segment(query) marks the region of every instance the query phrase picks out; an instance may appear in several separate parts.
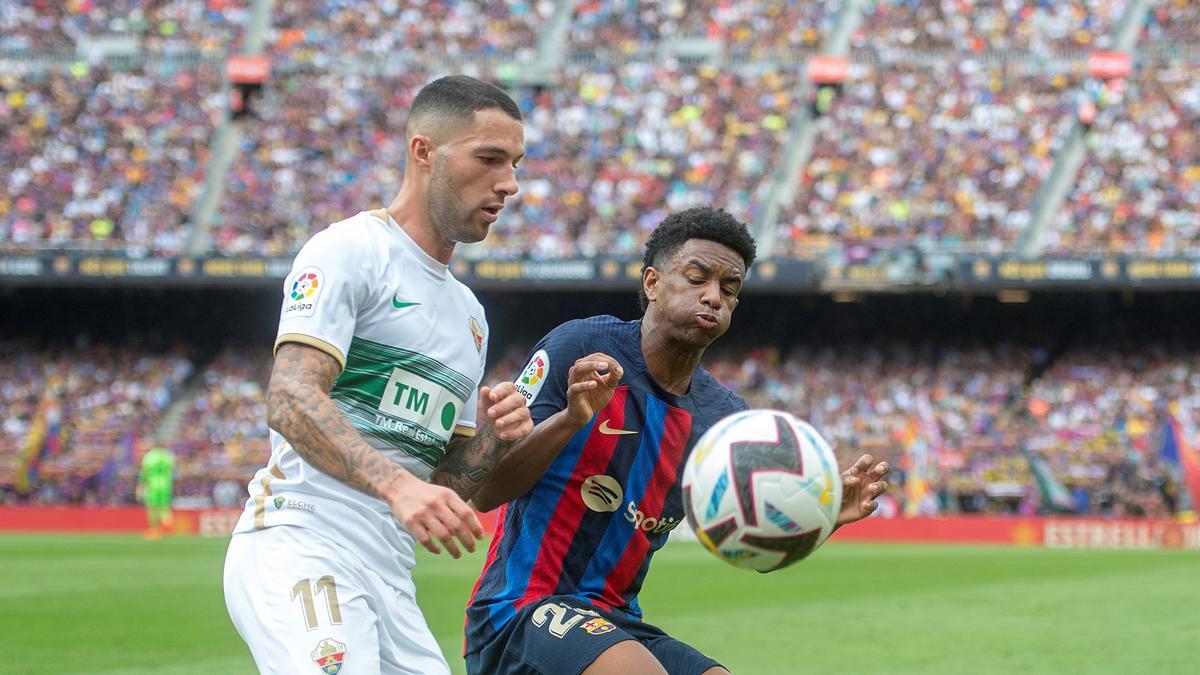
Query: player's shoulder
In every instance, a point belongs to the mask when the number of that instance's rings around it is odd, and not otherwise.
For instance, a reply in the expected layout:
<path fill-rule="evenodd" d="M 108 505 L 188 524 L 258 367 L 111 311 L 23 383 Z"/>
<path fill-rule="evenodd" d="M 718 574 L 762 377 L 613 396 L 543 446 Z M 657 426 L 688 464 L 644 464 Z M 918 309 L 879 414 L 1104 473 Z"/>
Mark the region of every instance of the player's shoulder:
<path fill-rule="evenodd" d="M 570 320 L 561 324 L 549 332 L 543 340 L 545 344 L 560 347 L 569 346 L 572 350 L 585 354 L 598 351 L 618 356 L 618 352 L 632 344 L 636 346 L 640 344 L 639 321 L 626 321 L 610 315 L 598 315 L 590 317 Z"/>
<path fill-rule="evenodd" d="M 745 399 L 721 383 L 702 367 L 698 367 L 693 375 L 690 393 L 698 408 L 702 409 L 706 415 L 718 419 L 738 411 L 747 410 L 749 406 Z"/>
<path fill-rule="evenodd" d="M 379 240 L 386 235 L 386 221 L 382 220 L 376 212 L 364 211 L 348 218 L 332 223 L 312 236 L 304 246 L 305 251 L 317 252 L 326 257 L 336 257 L 349 262 L 356 262 L 360 265 L 376 259 L 379 253 L 387 249 Z"/>

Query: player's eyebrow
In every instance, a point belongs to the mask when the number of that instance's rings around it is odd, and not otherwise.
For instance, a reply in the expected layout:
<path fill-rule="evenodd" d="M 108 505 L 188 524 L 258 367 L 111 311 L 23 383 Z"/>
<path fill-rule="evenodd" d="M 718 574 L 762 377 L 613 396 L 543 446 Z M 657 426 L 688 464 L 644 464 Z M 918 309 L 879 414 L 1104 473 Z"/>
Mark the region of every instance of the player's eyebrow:
<path fill-rule="evenodd" d="M 499 146 L 495 146 L 485 145 L 475 149 L 476 154 L 497 154 L 507 157 L 511 155 L 508 150 Z M 523 152 L 513 159 L 513 163 L 517 164 L 524 158 L 525 154 Z"/>
<path fill-rule="evenodd" d="M 685 266 L 693 266 L 697 268 L 703 273 L 707 275 L 713 274 L 713 268 L 697 258 L 691 258 L 685 264 Z M 731 281 L 742 282 L 742 274 L 740 268 L 734 267 L 732 274 L 728 274 L 724 276 L 723 281 Z"/>

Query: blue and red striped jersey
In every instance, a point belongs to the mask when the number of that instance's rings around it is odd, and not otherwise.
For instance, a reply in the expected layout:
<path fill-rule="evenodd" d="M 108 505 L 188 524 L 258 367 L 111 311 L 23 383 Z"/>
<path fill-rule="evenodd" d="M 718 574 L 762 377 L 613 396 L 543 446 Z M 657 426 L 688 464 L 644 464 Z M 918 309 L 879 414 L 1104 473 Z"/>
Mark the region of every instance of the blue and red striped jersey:
<path fill-rule="evenodd" d="M 696 368 L 687 395 L 677 396 L 666 392 L 652 379 L 640 350 L 640 321 L 626 322 L 607 315 L 568 322 L 551 331 L 534 348 L 516 386 L 528 400 L 535 424 L 565 408 L 568 371 L 577 359 L 595 352 L 607 353 L 621 363 L 624 373 L 610 403 L 570 440 L 530 492 L 502 507 L 487 558 L 467 610 L 467 652 L 488 640 L 523 607 L 551 595 L 572 595 L 602 608 L 642 617 L 637 598 L 654 552 L 665 544 L 670 531 L 685 521 L 681 491 L 682 465 L 695 443 L 708 428 L 727 415 L 747 408 L 745 401 L 718 383 L 706 370 Z"/>

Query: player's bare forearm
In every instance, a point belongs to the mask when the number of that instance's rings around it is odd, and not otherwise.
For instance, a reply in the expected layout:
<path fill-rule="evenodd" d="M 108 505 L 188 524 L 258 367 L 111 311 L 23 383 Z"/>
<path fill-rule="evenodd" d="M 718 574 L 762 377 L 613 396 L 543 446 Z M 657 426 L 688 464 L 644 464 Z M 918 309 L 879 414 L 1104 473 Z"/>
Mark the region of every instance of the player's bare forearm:
<path fill-rule="evenodd" d="M 561 411 L 537 424 L 529 435 L 518 441 L 505 453 L 494 470 L 487 475 L 473 497 L 474 506 L 482 511 L 489 511 L 529 492 L 553 462 L 558 454 L 571 438 L 581 427 L 570 419 L 566 411 Z"/>
<path fill-rule="evenodd" d="M 365 441 L 328 395 L 341 369 L 336 360 L 318 349 L 297 343 L 284 343 L 278 350 L 267 393 L 269 426 L 284 436 L 302 458 L 324 473 L 364 493 L 383 499 L 385 487 L 413 476 Z"/>
<path fill-rule="evenodd" d="M 499 438 L 491 424 L 484 424 L 473 437 L 455 436 L 448 445 L 446 454 L 431 477 L 432 483 L 453 489 L 463 500 L 471 500 L 513 444 Z"/>

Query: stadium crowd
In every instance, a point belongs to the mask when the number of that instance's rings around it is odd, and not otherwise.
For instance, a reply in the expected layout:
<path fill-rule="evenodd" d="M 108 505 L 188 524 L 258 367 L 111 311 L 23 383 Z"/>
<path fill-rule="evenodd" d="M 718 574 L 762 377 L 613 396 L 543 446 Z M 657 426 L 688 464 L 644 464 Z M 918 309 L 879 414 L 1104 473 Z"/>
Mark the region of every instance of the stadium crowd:
<path fill-rule="evenodd" d="M 5 346 L 5 373 L 12 376 L 0 391 L 5 412 L 2 458 L 3 491 L 8 500 L 23 486 L 24 498 L 35 503 L 129 503 L 133 498 L 138 458 L 150 433 L 194 367 L 178 350 L 159 353 L 134 345 L 89 344 L 85 341 L 70 348 L 61 347 L 32 350 L 11 344 Z"/>
<path fill-rule="evenodd" d="M 1180 255 L 1196 251 L 1200 243 L 1200 152 L 1196 150 L 1200 137 L 1200 80 L 1195 76 L 1196 65 L 1179 62 L 1142 68 L 1123 85 L 1103 87 L 1094 94 L 1102 105 L 1092 123 L 1087 145 L 1088 158 L 1047 242 L 1051 250 L 1110 255 L 1136 251 L 1157 255 Z"/>
<path fill-rule="evenodd" d="M 1084 76 L 1080 50 L 1107 47 L 1125 0 L 871 2 L 851 42 L 856 62 L 838 97 L 829 102 L 800 87 L 798 55 L 817 49 L 831 29 L 841 3 L 625 2 L 594 0 L 577 5 L 566 38 L 571 54 L 551 85 L 514 88 L 528 119 L 523 188 L 478 255 L 552 257 L 636 254 L 647 231 L 665 211 L 701 203 L 718 203 L 747 221 L 758 218 L 798 105 L 820 107 L 819 135 L 793 205 L 781 218 L 778 255 L 810 257 L 835 252 L 854 259 L 897 244 L 963 248 L 995 254 L 1010 248 L 1030 219 L 1031 201 L 1082 105 L 1099 102 L 1089 139 L 1089 160 L 1046 242 L 1050 254 L 1114 251 L 1170 256 L 1196 248 L 1200 168 L 1194 149 L 1200 94 L 1186 53 L 1177 64 L 1160 53 L 1126 82 L 1102 86 Z M 245 4 L 222 1 L 81 2 L 26 2 L 0 10 L 3 48 L 36 52 L 77 52 L 80 60 L 52 66 L 23 66 L 0 77 L 0 162 L 14 168 L 0 183 L 0 250 L 84 248 L 170 255 L 181 252 L 191 237 L 190 217 L 203 186 L 208 151 L 224 101 L 217 62 L 154 60 L 123 69 L 91 62 L 84 49 L 88 36 L 137 36 L 146 55 L 192 51 L 219 56 L 237 49 L 247 19 Z M 267 42 L 275 73 L 249 122 L 213 226 L 200 247 L 225 254 L 287 255 L 323 225 L 386 201 L 398 186 L 404 151 L 398 140 L 408 97 L 426 80 L 452 70 L 492 77 L 512 76 L 512 64 L 529 63 L 555 6 L 547 1 L 464 2 L 275 2 Z M 1142 35 L 1146 46 L 1195 44 L 1200 24 L 1187 0 L 1165 0 L 1153 8 Z M 695 37 L 715 39 L 732 59 L 710 67 L 661 55 L 656 47 L 665 40 Z"/>
<path fill-rule="evenodd" d="M 188 212 L 203 186 L 209 143 L 219 105 L 220 78 L 216 67 L 177 67 L 168 63 L 122 70 L 76 62 L 64 70 L 19 70 L 0 73 L 0 164 L 7 168 L 0 180 L 0 248 L 11 252 L 48 248 L 126 251 L 134 255 L 173 255 L 182 253 L 190 235 Z"/>
<path fill-rule="evenodd" d="M 1029 223 L 1032 196 L 1053 164 L 1056 141 L 1072 123 L 1072 89 L 1078 84 L 1079 72 L 1048 73 L 1043 67 L 1024 61 L 992 63 L 966 58 L 955 62 L 941 60 L 915 66 L 899 62 L 855 66 L 839 100 L 819 122 L 819 134 L 791 211 L 782 214 L 779 254 L 805 257 L 839 247 L 852 259 L 871 256 L 875 251 L 909 245 L 952 247 L 996 255 L 1009 247 Z"/>
<path fill-rule="evenodd" d="M 868 342 L 835 346 L 755 349 L 707 359 L 705 365 L 719 381 L 744 396 L 752 406 L 787 410 L 809 421 L 831 442 L 843 463 L 866 451 L 890 459 L 897 469 L 887 513 L 997 512 L 1030 514 L 1049 507 L 1036 487 L 1026 454 L 1044 457 L 1055 478 L 1073 494 L 1073 511 L 1108 515 L 1166 515 L 1180 508 L 1172 478 L 1158 456 L 1168 413 L 1191 431 L 1200 420 L 1200 362 L 1193 348 L 1079 348 L 1048 362 L 1044 351 L 1005 342 L 987 347 Z M 9 346 L 3 364 L 0 488 L 6 499 L 48 503 L 130 503 L 138 455 L 154 443 L 176 455 L 176 497 L 180 505 L 206 506 L 231 500 L 221 492 L 242 494 L 247 480 L 270 453 L 266 424 L 265 386 L 270 366 L 270 355 L 244 349 L 226 350 L 183 385 L 194 365 L 181 355 L 148 356 L 132 348 L 86 347 L 81 358 L 66 359 L 63 351 L 21 351 Z M 488 382 L 515 378 L 523 364 L 523 349 L 504 350 L 488 373 Z M 33 481 L 17 492 L 19 470 L 32 471 Z M 22 464 L 22 450 L 36 444 L 35 455 Z M 163 421 L 168 406 L 176 409 L 173 420 Z M 917 478 L 923 487 L 917 491 L 907 484 Z"/>

